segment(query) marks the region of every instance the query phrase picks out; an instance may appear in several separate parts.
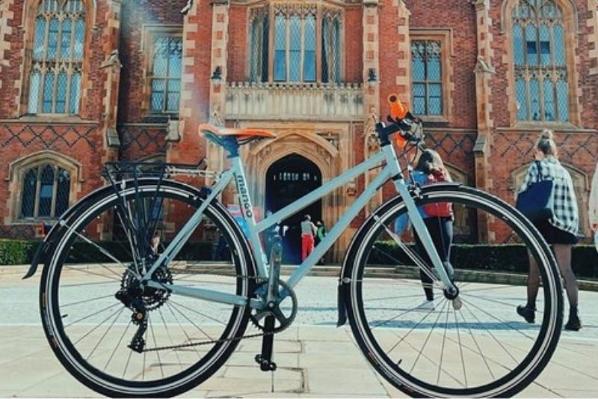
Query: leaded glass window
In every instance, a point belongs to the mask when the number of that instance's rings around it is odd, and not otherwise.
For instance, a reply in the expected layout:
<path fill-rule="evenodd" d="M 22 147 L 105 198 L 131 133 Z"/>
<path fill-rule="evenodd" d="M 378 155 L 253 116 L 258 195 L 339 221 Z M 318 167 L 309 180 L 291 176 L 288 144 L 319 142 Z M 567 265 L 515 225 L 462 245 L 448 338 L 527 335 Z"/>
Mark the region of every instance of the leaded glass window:
<path fill-rule="evenodd" d="M 274 81 L 305 82 L 316 81 L 315 73 L 316 67 L 315 51 L 316 47 L 316 14 L 311 12 L 301 13 L 293 13 L 285 14 L 280 12 L 275 15 L 274 49 Z"/>
<path fill-rule="evenodd" d="M 21 192 L 21 200 L 20 219 L 52 219 L 58 217 L 67 210 L 69 204 L 70 188 L 71 178 L 69 172 L 64 169 L 54 165 L 48 164 L 42 164 L 29 169 L 24 173 L 23 186 Z"/>
<path fill-rule="evenodd" d="M 517 105 L 517 120 L 522 121 L 569 121 L 568 78 L 565 53 L 564 22 L 562 11 L 553 0 L 520 0 L 513 10 L 513 50 L 515 78 L 515 90 Z"/>
<path fill-rule="evenodd" d="M 152 113 L 178 113 L 180 100 L 182 60 L 182 37 L 179 35 L 155 34 L 152 49 L 152 62 L 150 79 L 151 93 L 150 109 Z"/>
<path fill-rule="evenodd" d="M 340 52 L 341 46 L 340 40 L 341 36 L 341 26 L 340 15 L 337 13 L 325 13 L 322 23 L 322 81 L 326 83 L 329 82 L 340 82 L 341 78 L 341 56 Z"/>
<path fill-rule="evenodd" d="M 253 9 L 250 21 L 250 40 L 249 77 L 251 81 L 298 82 L 315 82 L 319 80 L 324 83 L 341 81 L 341 68 L 342 64 L 341 53 L 342 13 L 338 10 L 331 10 L 325 9 L 319 18 L 316 5 L 283 5 L 272 8 L 273 17 L 269 19 L 270 8 L 261 8 Z M 268 27 L 271 21 L 272 28 Z M 269 76 L 269 67 L 272 71 Z"/>
<path fill-rule="evenodd" d="M 412 42 L 411 46 L 412 58 L 412 101 L 414 113 L 420 115 L 443 115 L 442 76 L 442 70 L 441 55 L 442 47 L 440 41 L 417 40 Z"/>
<path fill-rule="evenodd" d="M 269 35 L 268 14 L 261 9 L 258 9 L 254 14 L 251 23 L 251 40 L 250 44 L 251 48 L 250 55 L 250 80 L 254 82 L 268 80 L 268 59 Z"/>
<path fill-rule="evenodd" d="M 83 0 L 42 0 L 37 10 L 33 40 L 32 63 L 29 80 L 28 112 L 34 114 L 42 113 L 57 114 L 75 114 L 79 113 L 83 52 L 85 37 L 85 12 Z"/>

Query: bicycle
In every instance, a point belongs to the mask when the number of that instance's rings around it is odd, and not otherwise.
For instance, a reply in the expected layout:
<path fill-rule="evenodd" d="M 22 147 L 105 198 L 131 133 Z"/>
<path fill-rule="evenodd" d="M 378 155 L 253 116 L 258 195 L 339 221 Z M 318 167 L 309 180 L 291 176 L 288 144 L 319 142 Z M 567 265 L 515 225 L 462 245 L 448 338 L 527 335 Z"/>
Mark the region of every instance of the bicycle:
<path fill-rule="evenodd" d="M 26 277 L 33 275 L 40 263 L 44 264 L 40 287 L 40 313 L 49 344 L 64 367 L 78 380 L 95 391 L 110 396 L 145 397 L 171 396 L 187 391 L 209 378 L 226 362 L 242 339 L 261 337 L 262 349 L 255 359 L 263 371 L 274 371 L 278 365 L 272 360 L 274 335 L 289 327 L 297 314 L 298 302 L 294 289 L 383 185 L 389 181 L 398 194 L 378 207 L 357 230 L 346 252 L 338 281 L 339 326 L 349 321 L 355 339 L 370 364 L 391 384 L 412 396 L 512 396 L 530 384 L 548 363 L 558 342 L 562 323 L 562 294 L 558 271 L 549 247 L 532 224 L 510 205 L 491 195 L 461 184 L 445 183 L 421 187 L 406 178 L 400 160 L 409 161 L 407 153 L 423 148 L 422 121 L 393 114 L 387 123 L 376 124 L 381 151 L 298 200 L 257 223 L 239 150 L 241 145 L 257 140 L 276 138 L 271 132 L 253 129 L 219 129 L 206 124 L 200 127 L 205 137 L 225 149 L 232 167 L 216 174 L 199 165 L 109 163 L 104 176 L 111 184 L 90 194 L 65 213 L 44 240 Z M 533 259 L 539 265 L 542 287 L 537 313 L 541 315 L 540 325 L 524 324 L 515 317 L 515 301 L 525 297 L 525 287 L 510 284 L 489 286 L 466 274 L 469 262 L 492 261 L 491 257 L 455 255 L 449 264 L 442 262 L 420 212 L 422 205 L 452 203 L 456 219 L 455 250 L 483 248 L 499 253 L 507 243 L 519 254 L 516 263 Z M 377 168 L 378 174 L 287 281 L 280 277 L 281 248 L 279 236 L 266 255 L 259 234 L 355 178 Z M 236 184 L 244 226 L 239 224 L 217 198 L 233 180 Z M 412 301 L 422 299 L 418 270 L 430 277 L 436 298 L 431 308 L 422 308 Z M 468 232 L 478 223 L 491 223 L 503 245 L 492 246 L 482 231 Z M 210 187 L 197 188 L 173 179 L 179 174 L 215 180 Z M 379 267 L 395 267 L 398 273 L 392 278 L 379 278 L 375 272 Z M 397 220 L 407 217 L 413 226 L 413 233 L 396 231 Z M 420 236 L 426 253 L 413 250 L 413 234 Z M 391 140 L 399 140 L 408 146 L 398 156 Z M 245 333 L 250 321 L 258 330 L 254 334 Z"/>

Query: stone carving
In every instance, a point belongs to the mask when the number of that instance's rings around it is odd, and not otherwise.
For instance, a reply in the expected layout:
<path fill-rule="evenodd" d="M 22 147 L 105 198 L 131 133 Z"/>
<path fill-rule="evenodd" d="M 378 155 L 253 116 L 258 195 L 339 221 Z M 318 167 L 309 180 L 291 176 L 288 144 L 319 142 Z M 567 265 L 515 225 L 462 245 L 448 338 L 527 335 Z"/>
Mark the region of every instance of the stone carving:
<path fill-rule="evenodd" d="M 367 158 L 371 153 L 376 152 L 379 148 L 379 141 L 376 133 L 375 128 L 377 121 L 377 117 L 375 111 L 375 107 L 371 107 L 369 116 L 364 126 L 365 144 L 366 144 L 365 149 L 366 153 L 364 154 Z"/>
<path fill-rule="evenodd" d="M 487 63 L 482 56 L 478 56 L 476 65 L 474 69 L 474 73 L 487 73 L 494 74 L 495 72 L 495 68 Z"/>
<path fill-rule="evenodd" d="M 184 8 L 180 11 L 182 15 L 187 15 L 187 14 L 191 9 L 193 5 L 193 0 L 188 0 L 187 3 Z"/>
<path fill-rule="evenodd" d="M 119 57 L 119 53 L 118 49 L 114 49 L 110 54 L 108 58 L 101 64 L 100 68 L 102 69 L 111 67 L 122 68 L 122 64 Z"/>
<path fill-rule="evenodd" d="M 215 126 L 219 127 L 223 127 L 224 125 L 224 118 L 223 120 L 221 113 L 219 105 L 215 105 L 213 110 L 210 116 L 209 123 Z"/>

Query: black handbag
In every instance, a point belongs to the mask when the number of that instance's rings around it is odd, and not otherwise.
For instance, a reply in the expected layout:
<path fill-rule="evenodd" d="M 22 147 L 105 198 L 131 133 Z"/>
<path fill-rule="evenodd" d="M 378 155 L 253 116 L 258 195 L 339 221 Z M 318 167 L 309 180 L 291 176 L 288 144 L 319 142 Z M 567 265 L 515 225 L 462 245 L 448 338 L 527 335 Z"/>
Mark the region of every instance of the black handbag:
<path fill-rule="evenodd" d="M 554 181 L 545 179 L 542 174 L 541 163 L 535 160 L 538 170 L 538 181 L 528 185 L 528 187 L 517 196 L 516 204 L 516 208 L 521 212 L 529 219 L 534 222 L 547 221 L 553 217 L 553 195 Z"/>

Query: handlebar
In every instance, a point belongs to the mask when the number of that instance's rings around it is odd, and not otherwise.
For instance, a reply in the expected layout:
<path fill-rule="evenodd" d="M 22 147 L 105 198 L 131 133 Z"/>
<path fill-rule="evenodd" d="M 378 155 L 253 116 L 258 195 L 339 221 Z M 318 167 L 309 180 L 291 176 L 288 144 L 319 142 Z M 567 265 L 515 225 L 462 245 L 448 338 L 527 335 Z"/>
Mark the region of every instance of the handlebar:
<path fill-rule="evenodd" d="M 376 124 L 376 129 L 380 142 L 382 146 L 390 144 L 390 136 L 395 133 L 399 132 L 401 140 L 399 144 L 404 146 L 404 142 L 411 142 L 418 143 L 422 142 L 424 137 L 423 132 L 423 124 L 421 120 L 410 113 L 407 107 L 403 105 L 396 94 L 392 94 L 388 96 L 388 101 L 390 108 L 390 114 L 387 118 L 389 124 L 379 123 Z"/>

